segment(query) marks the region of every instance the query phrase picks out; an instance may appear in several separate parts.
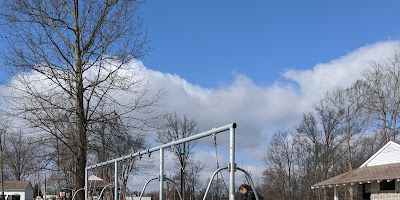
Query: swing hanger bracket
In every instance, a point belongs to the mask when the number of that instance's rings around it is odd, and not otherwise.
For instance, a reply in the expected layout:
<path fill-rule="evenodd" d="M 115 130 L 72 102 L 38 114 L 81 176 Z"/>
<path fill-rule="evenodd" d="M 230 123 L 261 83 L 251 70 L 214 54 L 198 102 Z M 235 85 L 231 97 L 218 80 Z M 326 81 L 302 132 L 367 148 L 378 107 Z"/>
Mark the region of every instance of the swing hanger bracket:
<path fill-rule="evenodd" d="M 159 174 L 157 178 L 158 178 L 158 182 L 159 181 L 161 180 L 161 176 Z M 165 173 L 163 176 L 163 181 L 167 180 L 166 179 Z"/>
<path fill-rule="evenodd" d="M 233 163 L 233 166 L 232 163 L 228 163 L 228 172 L 231 172 L 232 168 L 235 173 L 237 171 L 237 167 L 236 163 Z"/>

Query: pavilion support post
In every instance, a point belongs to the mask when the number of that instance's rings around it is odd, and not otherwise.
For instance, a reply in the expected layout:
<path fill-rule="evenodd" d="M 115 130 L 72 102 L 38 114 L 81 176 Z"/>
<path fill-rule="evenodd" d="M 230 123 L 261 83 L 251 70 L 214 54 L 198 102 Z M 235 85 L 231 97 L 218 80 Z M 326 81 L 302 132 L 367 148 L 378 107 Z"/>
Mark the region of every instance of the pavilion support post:
<path fill-rule="evenodd" d="M 337 186 L 334 186 L 334 200 L 338 200 L 337 190 Z"/>

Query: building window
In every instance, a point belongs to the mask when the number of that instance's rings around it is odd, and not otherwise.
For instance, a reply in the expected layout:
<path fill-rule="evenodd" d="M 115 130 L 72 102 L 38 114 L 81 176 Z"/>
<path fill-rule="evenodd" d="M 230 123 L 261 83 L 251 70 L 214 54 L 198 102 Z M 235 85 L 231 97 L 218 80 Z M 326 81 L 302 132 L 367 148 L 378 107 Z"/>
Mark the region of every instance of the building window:
<path fill-rule="evenodd" d="M 380 183 L 380 189 L 381 191 L 386 190 L 395 190 L 395 182 L 397 181 L 393 180 L 392 180 L 389 182 L 385 180 L 381 182 Z"/>

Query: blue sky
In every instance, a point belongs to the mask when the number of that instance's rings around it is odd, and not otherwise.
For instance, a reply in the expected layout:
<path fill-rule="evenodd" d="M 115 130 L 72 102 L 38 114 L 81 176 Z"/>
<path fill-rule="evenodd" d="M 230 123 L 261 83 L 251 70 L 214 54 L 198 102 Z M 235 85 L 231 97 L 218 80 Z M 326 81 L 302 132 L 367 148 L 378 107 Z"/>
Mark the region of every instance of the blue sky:
<path fill-rule="evenodd" d="M 142 8 L 143 16 L 150 35 L 151 45 L 154 49 L 151 55 L 143 59 L 146 67 L 163 72 L 175 73 L 192 83 L 205 87 L 216 87 L 232 80 L 232 73 L 240 73 L 250 77 L 256 84 L 268 85 L 275 81 L 282 80 L 281 73 L 288 69 L 312 69 L 316 64 L 330 61 L 365 45 L 387 40 L 396 40 L 400 38 L 400 14 L 399 10 L 400 2 L 392 0 L 384 1 L 263 1 L 183 1 L 173 0 L 171 1 L 146 1 Z"/>

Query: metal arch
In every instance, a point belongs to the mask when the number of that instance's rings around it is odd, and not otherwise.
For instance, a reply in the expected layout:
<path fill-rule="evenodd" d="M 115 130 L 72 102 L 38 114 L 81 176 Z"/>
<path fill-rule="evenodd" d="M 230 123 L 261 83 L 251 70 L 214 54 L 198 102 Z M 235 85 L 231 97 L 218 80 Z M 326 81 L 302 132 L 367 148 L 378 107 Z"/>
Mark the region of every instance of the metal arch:
<path fill-rule="evenodd" d="M 73 196 L 72 200 L 74 200 L 75 197 L 78 192 L 85 189 L 86 188 L 81 188 L 76 191 L 75 192 L 73 195 Z"/>
<path fill-rule="evenodd" d="M 142 197 L 147 186 L 150 182 L 154 180 L 159 179 L 158 176 L 157 178 L 153 178 L 147 181 L 145 184 L 139 197 L 139 200 L 141 200 Z M 164 179 L 167 180 L 173 183 L 179 196 L 180 200 L 183 200 L 180 192 L 177 186 L 176 181 L 175 183 L 172 179 L 166 178 Z"/>
<path fill-rule="evenodd" d="M 101 192 L 100 193 L 100 194 L 98 198 L 100 200 L 103 193 L 106 188 L 113 185 L 112 183 L 110 184 L 109 184 L 104 187 L 103 188 Z"/>
<path fill-rule="evenodd" d="M 257 200 L 259 200 L 258 194 L 255 187 L 253 182 L 249 173 L 243 169 L 238 167 L 235 168 L 241 171 L 245 174 L 249 181 L 255 195 L 256 199 Z M 215 171 L 212 176 L 207 187 L 206 191 L 204 195 L 203 200 L 205 200 L 209 190 L 212 182 L 215 176 L 219 171 L 224 170 L 229 168 L 227 167 L 222 167 L 224 168 L 220 168 Z"/>
<path fill-rule="evenodd" d="M 222 167 L 224 168 L 220 168 L 215 171 L 212 176 L 207 187 L 206 191 L 204 195 L 203 200 L 205 200 L 206 197 L 210 188 L 212 182 L 216 174 L 220 171 L 226 169 L 228 169 L 228 167 Z"/>
<path fill-rule="evenodd" d="M 104 191 L 107 187 L 115 185 L 112 183 L 110 184 L 109 184 L 104 187 L 103 188 L 100 193 L 99 197 L 97 198 L 100 200 L 102 195 Z M 127 188 L 126 188 L 128 193 L 129 193 L 130 196 L 132 196 L 132 195 L 129 189 Z"/>
<path fill-rule="evenodd" d="M 145 183 L 145 184 L 139 197 L 139 200 L 141 200 L 141 199 L 146 188 L 149 183 L 150 182 L 159 178 L 153 178 L 149 180 Z"/>
<path fill-rule="evenodd" d="M 180 198 L 180 200 L 183 200 L 180 192 L 176 183 L 176 181 L 175 183 L 172 179 L 166 178 L 165 179 L 173 183 Z"/>
<path fill-rule="evenodd" d="M 241 171 L 245 174 L 248 179 L 248 181 L 249 181 L 253 191 L 256 198 L 256 200 L 259 200 L 258 194 L 255 187 L 250 175 L 248 172 L 241 168 L 237 167 L 236 169 L 240 170 Z"/>

